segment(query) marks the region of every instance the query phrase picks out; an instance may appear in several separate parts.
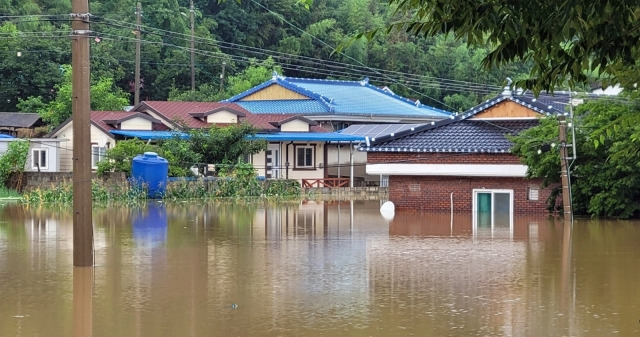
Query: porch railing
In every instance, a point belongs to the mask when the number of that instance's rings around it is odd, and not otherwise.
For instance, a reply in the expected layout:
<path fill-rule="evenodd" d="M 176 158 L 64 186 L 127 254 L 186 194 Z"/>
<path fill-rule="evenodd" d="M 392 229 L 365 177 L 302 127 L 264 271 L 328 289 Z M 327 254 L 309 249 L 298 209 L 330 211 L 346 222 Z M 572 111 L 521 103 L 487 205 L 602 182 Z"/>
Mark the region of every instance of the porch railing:
<path fill-rule="evenodd" d="M 303 188 L 326 187 L 331 188 L 344 187 L 348 187 L 350 178 L 325 178 L 323 179 L 302 179 L 302 186 Z"/>

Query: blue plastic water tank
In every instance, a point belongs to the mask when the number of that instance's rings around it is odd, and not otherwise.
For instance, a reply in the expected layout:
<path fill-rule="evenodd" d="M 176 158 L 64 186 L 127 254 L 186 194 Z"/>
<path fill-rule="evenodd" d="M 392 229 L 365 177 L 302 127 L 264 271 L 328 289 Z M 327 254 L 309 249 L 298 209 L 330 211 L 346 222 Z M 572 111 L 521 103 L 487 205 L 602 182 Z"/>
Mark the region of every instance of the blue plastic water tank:
<path fill-rule="evenodd" d="M 154 152 L 146 152 L 142 155 L 139 155 L 134 158 L 132 162 L 132 180 L 136 187 L 141 188 L 147 188 L 149 198 L 161 198 L 164 194 L 168 178 L 168 161 Z"/>

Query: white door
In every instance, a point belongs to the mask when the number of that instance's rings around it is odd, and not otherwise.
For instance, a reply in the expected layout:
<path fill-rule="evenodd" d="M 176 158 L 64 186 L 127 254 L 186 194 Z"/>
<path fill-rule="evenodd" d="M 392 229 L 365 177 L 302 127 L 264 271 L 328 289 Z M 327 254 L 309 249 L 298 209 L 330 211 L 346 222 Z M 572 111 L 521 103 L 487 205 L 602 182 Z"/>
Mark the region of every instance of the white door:
<path fill-rule="evenodd" d="M 268 144 L 268 148 L 266 152 L 266 179 L 276 179 L 281 178 L 280 173 L 281 166 L 280 163 L 280 148 L 279 144 Z"/>

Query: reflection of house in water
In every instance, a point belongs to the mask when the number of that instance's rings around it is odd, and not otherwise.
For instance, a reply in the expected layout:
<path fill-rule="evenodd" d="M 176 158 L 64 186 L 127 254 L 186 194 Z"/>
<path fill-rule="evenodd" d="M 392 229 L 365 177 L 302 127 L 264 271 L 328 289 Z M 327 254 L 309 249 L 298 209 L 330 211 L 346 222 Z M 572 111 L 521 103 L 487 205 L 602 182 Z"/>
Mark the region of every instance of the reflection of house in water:
<path fill-rule="evenodd" d="M 509 222 L 499 223 L 497 222 L 492 225 L 490 221 L 477 221 L 474 226 L 471 213 L 455 213 L 451 214 L 435 213 L 414 213 L 398 212 L 389 224 L 389 235 L 412 236 L 464 237 L 485 238 L 512 238 L 515 240 L 535 240 L 538 236 L 538 229 L 547 227 L 540 225 L 545 225 L 554 220 L 546 216 L 514 216 L 511 225 Z M 477 213 L 472 216 L 480 217 Z"/>
<path fill-rule="evenodd" d="M 369 203 L 362 201 L 323 201 L 305 200 L 298 204 L 292 204 L 279 207 L 268 207 L 257 210 L 254 221 L 254 235 L 263 231 L 266 237 L 309 235 L 313 237 L 326 237 L 347 236 L 355 230 L 366 230 L 376 226 L 373 224 L 383 225 L 377 203 Z M 354 215 L 354 207 L 358 208 L 357 216 Z"/>
<path fill-rule="evenodd" d="M 453 220 L 446 214 L 412 213 L 397 213 L 389 226 L 389 238 L 376 238 L 368 240 L 367 251 L 367 265 L 372 306 L 388 308 L 391 313 L 398 312 L 397 320 L 411 320 L 413 314 L 421 320 L 413 325 L 414 330 L 449 331 L 453 328 L 461 328 L 463 332 L 478 329 L 480 335 L 518 335 L 517 331 L 528 331 L 527 320 L 532 310 L 538 310 L 538 305 L 545 305 L 555 294 L 554 289 L 545 292 L 538 283 L 541 276 L 553 278 L 556 271 L 548 269 L 545 259 L 550 250 L 541 249 L 541 244 L 557 245 L 560 226 L 556 226 L 553 220 L 546 217 L 514 217 L 512 233 L 504 233 L 488 227 L 473 228 L 471 213 L 465 215 L 454 213 Z"/>

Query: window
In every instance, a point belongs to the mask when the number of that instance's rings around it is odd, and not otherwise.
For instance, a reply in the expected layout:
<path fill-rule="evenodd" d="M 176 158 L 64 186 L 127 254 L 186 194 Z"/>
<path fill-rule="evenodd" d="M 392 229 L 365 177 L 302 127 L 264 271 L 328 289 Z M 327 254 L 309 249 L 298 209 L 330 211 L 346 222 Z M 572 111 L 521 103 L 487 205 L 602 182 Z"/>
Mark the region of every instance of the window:
<path fill-rule="evenodd" d="M 97 169 L 97 165 L 99 161 L 105 159 L 106 155 L 107 147 L 105 146 L 100 146 L 96 144 L 92 144 L 91 149 L 91 165 L 92 169 Z"/>
<path fill-rule="evenodd" d="M 528 194 L 527 196 L 529 201 L 535 201 L 539 200 L 539 189 L 536 187 L 529 187 L 528 190 Z"/>
<path fill-rule="evenodd" d="M 32 149 L 31 155 L 32 159 L 32 169 L 36 170 L 47 169 L 48 169 L 48 164 L 47 160 L 48 154 L 48 150 L 46 149 L 40 148 L 38 149 Z"/>
<path fill-rule="evenodd" d="M 474 234 L 477 234 L 479 230 L 485 229 L 490 230 L 491 235 L 505 231 L 511 234 L 513 230 L 513 190 L 489 190 L 483 189 L 473 191 L 473 222 Z"/>
<path fill-rule="evenodd" d="M 296 146 L 296 153 L 295 168 L 303 168 L 305 169 L 314 168 L 314 152 L 315 146 Z"/>

